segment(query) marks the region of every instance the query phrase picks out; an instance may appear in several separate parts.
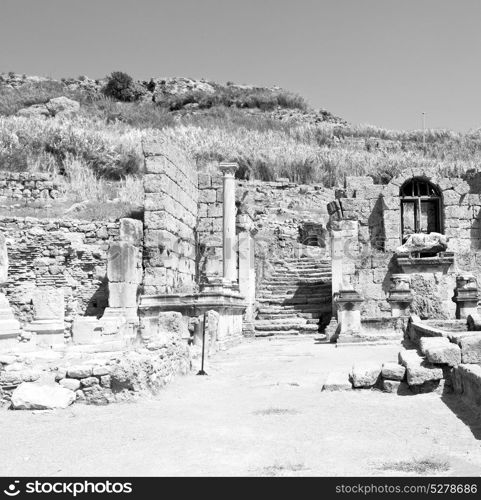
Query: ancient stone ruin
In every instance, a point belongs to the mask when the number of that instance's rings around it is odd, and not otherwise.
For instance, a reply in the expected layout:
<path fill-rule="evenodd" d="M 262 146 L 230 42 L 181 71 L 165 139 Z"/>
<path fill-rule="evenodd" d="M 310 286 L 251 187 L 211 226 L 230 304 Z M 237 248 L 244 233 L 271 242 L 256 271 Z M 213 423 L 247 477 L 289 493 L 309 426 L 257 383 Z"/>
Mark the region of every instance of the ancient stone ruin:
<path fill-rule="evenodd" d="M 145 163 L 145 199 L 143 220 L 82 221 L 73 219 L 0 218 L 0 395 L 7 408 L 61 408 L 76 402 L 104 404 L 144 393 L 154 394 L 178 374 L 200 369 L 202 345 L 207 359 L 217 351 L 230 348 L 247 337 L 305 334 L 339 346 L 362 343 L 399 343 L 401 351 L 398 362 L 387 361 L 381 366 L 354 366 L 351 374 L 330 374 L 324 389 L 378 387 L 389 392 L 444 390 L 448 388 L 470 396 L 481 383 L 481 319 L 478 315 L 478 284 L 481 277 L 481 193 L 475 178 L 441 177 L 434 172 L 408 170 L 385 185 L 375 184 L 371 178 L 348 177 L 344 186 L 332 190 L 319 185 L 297 185 L 284 178 L 269 182 L 235 180 L 236 163 L 221 163 L 215 171 L 201 173 L 182 150 L 164 152 L 163 143 L 154 137 L 143 144 Z M 3 198 L 55 197 L 55 186 L 47 179 L 11 174 L 5 184 Z"/>

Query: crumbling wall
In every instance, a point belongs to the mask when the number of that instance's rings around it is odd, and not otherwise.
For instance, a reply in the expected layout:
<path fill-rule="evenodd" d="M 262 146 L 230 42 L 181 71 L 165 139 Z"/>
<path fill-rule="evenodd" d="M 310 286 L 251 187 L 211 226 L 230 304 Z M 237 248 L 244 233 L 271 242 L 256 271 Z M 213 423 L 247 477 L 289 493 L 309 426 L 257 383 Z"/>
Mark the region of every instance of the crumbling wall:
<path fill-rule="evenodd" d="M 65 297 L 65 317 L 67 330 L 75 316 L 80 315 L 100 316 L 107 305 L 106 253 L 110 243 L 118 239 L 119 231 L 119 221 L 48 220 L 28 218 L 0 218 L 0 232 L 5 235 L 9 259 L 8 280 L 5 290 L 17 318 L 23 323 L 33 320 L 32 296 L 36 287 L 53 287 L 63 289 Z"/>
<path fill-rule="evenodd" d="M 144 294 L 150 295 L 193 291 L 196 286 L 196 229 L 199 194 L 197 169 L 195 164 L 184 151 L 171 145 L 167 146 L 157 136 L 143 142 L 145 165 L 144 185 L 145 189 L 144 242 Z"/>
<path fill-rule="evenodd" d="M 33 173 L 23 172 L 0 172 L 0 200 L 21 200 L 30 201 L 40 199 L 48 199 L 57 198 L 59 194 L 59 184 L 54 180 L 50 174 L 38 172 Z"/>
<path fill-rule="evenodd" d="M 401 244 L 401 209 L 399 191 L 404 182 L 416 177 L 427 180 L 439 188 L 442 195 L 442 211 L 441 216 L 442 232 L 449 238 L 447 252 L 454 252 L 456 264 L 442 268 L 426 268 L 423 273 L 419 268 L 411 270 L 411 287 L 414 295 L 413 306 L 416 313 L 427 318 L 439 318 L 454 317 L 455 305 L 453 301 L 456 274 L 463 271 L 474 273 L 481 285 L 481 195 L 472 192 L 473 186 L 460 177 L 442 178 L 436 171 L 412 169 L 395 178 L 388 185 L 376 185 L 369 177 L 347 177 L 345 187 L 336 192 L 336 196 L 341 205 L 343 221 L 351 221 L 352 233 L 344 244 L 342 261 L 344 285 L 353 286 L 364 299 L 362 313 L 364 317 L 388 316 L 392 313 L 388 300 L 391 274 L 403 272 L 395 259 L 395 251 Z"/>

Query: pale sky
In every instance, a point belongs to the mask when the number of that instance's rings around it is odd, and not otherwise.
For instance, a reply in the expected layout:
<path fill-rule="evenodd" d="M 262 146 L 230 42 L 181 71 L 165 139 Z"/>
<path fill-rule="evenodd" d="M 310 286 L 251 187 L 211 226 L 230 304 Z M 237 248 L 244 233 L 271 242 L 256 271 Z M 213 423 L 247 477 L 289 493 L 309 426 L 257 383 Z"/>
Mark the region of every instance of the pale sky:
<path fill-rule="evenodd" d="M 420 129 L 422 112 L 426 111 L 428 127 L 460 130 L 481 127 L 481 0 L 147 0 L 0 0 L 0 72 L 8 71 L 56 77 L 86 75 L 97 79 L 115 70 L 122 70 L 139 79 L 147 79 L 153 76 L 184 76 L 262 85 L 278 85 L 303 95 L 312 106 L 324 108 L 354 123 L 369 123 L 387 128 Z"/>

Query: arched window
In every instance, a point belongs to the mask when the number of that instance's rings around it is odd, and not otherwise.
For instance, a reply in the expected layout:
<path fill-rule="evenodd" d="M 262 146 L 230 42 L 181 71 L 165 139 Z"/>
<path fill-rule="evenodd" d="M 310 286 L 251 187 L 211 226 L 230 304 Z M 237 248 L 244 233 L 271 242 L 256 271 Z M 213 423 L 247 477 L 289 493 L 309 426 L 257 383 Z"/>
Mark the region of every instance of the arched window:
<path fill-rule="evenodd" d="M 408 181 L 400 188 L 402 239 L 403 243 L 410 234 L 417 233 L 427 233 L 436 232 L 440 233 L 442 230 L 441 211 L 441 194 L 438 188 L 425 179 L 414 178 Z"/>

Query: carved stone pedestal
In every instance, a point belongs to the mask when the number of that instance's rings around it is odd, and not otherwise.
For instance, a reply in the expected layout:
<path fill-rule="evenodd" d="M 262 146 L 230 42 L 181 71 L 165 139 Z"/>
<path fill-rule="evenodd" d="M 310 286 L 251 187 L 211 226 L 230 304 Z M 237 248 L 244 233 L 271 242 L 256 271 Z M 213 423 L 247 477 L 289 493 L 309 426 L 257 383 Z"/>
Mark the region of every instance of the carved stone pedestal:
<path fill-rule="evenodd" d="M 466 319 L 469 315 L 476 316 L 478 312 L 478 289 L 476 279 L 473 274 L 467 273 L 456 276 L 456 287 L 454 296 L 452 300 L 457 304 L 456 313 L 456 319 Z"/>
<path fill-rule="evenodd" d="M 0 346 L 4 343 L 2 342 L 10 339 L 11 342 L 16 342 L 16 338 L 20 333 L 20 326 L 19 322 L 15 318 L 13 312 L 9 304 L 8 300 L 3 292 L 0 292 Z"/>
<path fill-rule="evenodd" d="M 359 293 L 353 290 L 340 290 L 335 298 L 335 302 L 337 310 L 338 323 L 340 324 L 339 333 L 337 340 L 338 343 L 355 341 L 356 337 L 359 337 L 361 332 L 361 313 L 360 311 L 363 300 Z"/>
<path fill-rule="evenodd" d="M 49 287 L 39 287 L 34 291 L 32 300 L 34 313 L 34 320 L 24 328 L 25 330 L 37 334 L 37 345 L 48 345 L 64 343 L 64 333 L 65 329 L 64 322 L 64 294 L 63 290 Z"/>
<path fill-rule="evenodd" d="M 405 274 L 393 274 L 391 277 L 391 283 L 388 300 L 391 306 L 391 313 L 392 317 L 410 316 L 410 305 L 413 299 L 413 295 L 410 289 L 410 276 Z"/>

